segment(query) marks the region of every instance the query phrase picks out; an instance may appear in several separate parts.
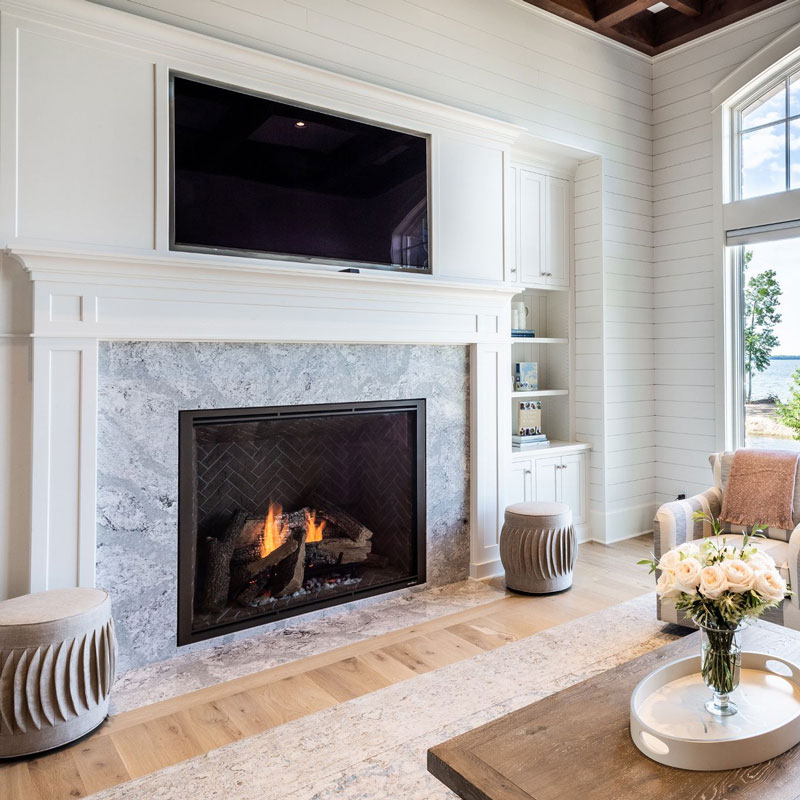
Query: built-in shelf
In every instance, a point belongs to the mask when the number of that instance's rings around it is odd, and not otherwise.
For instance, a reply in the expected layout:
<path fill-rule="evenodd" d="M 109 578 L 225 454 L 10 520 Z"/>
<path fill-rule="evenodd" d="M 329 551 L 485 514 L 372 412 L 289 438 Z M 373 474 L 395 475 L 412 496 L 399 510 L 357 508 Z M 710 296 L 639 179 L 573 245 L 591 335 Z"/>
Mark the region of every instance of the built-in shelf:
<path fill-rule="evenodd" d="M 560 455 L 577 452 L 588 451 L 592 445 L 587 443 L 577 442 L 555 441 L 550 441 L 550 447 L 534 448 L 523 450 L 511 449 L 513 459 L 524 458 L 539 454 Z"/>
<path fill-rule="evenodd" d="M 538 397 L 542 397 L 565 396 L 569 394 L 569 389 L 549 389 L 547 390 L 525 391 L 518 391 L 512 392 L 512 397 L 530 397 L 534 398 Z"/>
<path fill-rule="evenodd" d="M 511 336 L 511 343 L 540 344 L 567 344 L 569 340 L 566 338 L 531 337 L 515 337 Z"/>

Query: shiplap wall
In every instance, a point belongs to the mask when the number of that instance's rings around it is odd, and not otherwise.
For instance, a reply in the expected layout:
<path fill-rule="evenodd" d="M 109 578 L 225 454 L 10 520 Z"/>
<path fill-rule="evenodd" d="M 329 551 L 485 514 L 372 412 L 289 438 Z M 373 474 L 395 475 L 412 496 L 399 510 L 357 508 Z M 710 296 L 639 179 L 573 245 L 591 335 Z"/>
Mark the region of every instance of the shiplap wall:
<path fill-rule="evenodd" d="M 607 306 L 603 308 L 603 291 L 583 296 L 578 325 L 605 325 L 607 357 L 604 379 L 608 386 L 607 428 L 615 456 L 607 465 L 601 452 L 592 476 L 596 487 L 604 486 L 605 513 L 615 512 L 614 538 L 650 529 L 653 507 L 653 402 L 648 383 L 652 384 L 652 329 L 648 294 L 652 282 L 651 181 L 651 65 L 648 59 L 510 0 L 240 0 L 98 0 L 107 5 L 521 125 L 534 135 L 603 156 L 603 222 L 607 239 L 603 266 Z M 593 535 L 603 538 L 604 521 L 597 517 Z"/>
<path fill-rule="evenodd" d="M 589 505 L 591 535 L 599 538 L 605 527 L 606 497 L 606 394 L 604 308 L 603 190 L 602 159 L 593 159 L 578 165 L 574 176 L 575 246 L 575 431 L 577 440 L 591 443 Z"/>
<path fill-rule="evenodd" d="M 719 256 L 714 253 L 713 226 L 713 158 L 711 88 L 789 27 L 800 22 L 800 5 L 795 3 L 766 13 L 655 60 L 653 78 L 653 183 L 655 350 L 656 418 L 656 491 L 658 500 L 672 499 L 680 492 L 692 493 L 707 488 L 711 480 L 707 456 L 716 449 L 715 365 L 717 357 L 715 337 L 715 270 L 720 268 Z"/>

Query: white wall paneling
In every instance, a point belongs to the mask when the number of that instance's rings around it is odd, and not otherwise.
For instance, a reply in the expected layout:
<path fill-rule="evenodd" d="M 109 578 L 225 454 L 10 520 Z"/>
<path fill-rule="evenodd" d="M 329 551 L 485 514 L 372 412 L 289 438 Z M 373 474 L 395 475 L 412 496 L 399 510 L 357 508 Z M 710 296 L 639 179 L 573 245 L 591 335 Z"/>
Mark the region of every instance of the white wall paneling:
<path fill-rule="evenodd" d="M 471 439 L 471 478 L 480 489 L 472 492 L 471 513 L 471 554 L 470 577 L 482 578 L 502 572 L 499 556 L 499 534 L 502 526 L 508 482 L 510 476 L 508 460 L 508 432 L 511 427 L 507 366 L 510 360 L 510 344 L 504 343 L 499 345 L 477 344 L 471 350 L 470 377 L 470 414 L 472 431 L 480 431 L 480 435 Z M 506 317 L 504 330 L 508 326 Z"/>
<path fill-rule="evenodd" d="M 73 586 L 93 586 L 95 570 L 96 442 L 97 341 L 93 339 L 74 339 L 70 341 L 41 337 L 33 341 L 33 367 L 32 420 L 33 424 L 31 504 L 30 591 Z"/>

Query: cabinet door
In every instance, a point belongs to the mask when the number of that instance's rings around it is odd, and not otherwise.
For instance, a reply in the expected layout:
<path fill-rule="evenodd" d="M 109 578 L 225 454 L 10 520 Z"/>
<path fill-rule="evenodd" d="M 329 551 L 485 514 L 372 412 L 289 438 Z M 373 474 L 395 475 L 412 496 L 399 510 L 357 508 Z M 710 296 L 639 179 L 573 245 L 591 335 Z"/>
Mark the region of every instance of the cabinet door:
<path fill-rule="evenodd" d="M 543 274 L 544 244 L 545 195 L 546 181 L 545 176 L 526 170 L 519 170 L 519 191 L 518 196 L 517 237 L 519 242 L 518 257 L 518 270 L 519 280 L 526 285 L 544 284 L 545 280 Z"/>
<path fill-rule="evenodd" d="M 506 203 L 505 216 L 505 281 L 520 283 L 518 226 L 519 210 L 519 168 L 512 166 L 508 169 L 505 190 L 505 199 Z"/>
<path fill-rule="evenodd" d="M 573 516 L 573 523 L 576 525 L 586 523 L 586 458 L 584 454 L 564 455 L 561 460 L 560 478 L 561 492 L 560 501 L 570 506 Z"/>
<path fill-rule="evenodd" d="M 513 461 L 506 493 L 505 501 L 506 505 L 522 502 L 530 501 L 532 498 L 532 466 L 530 461 Z"/>
<path fill-rule="evenodd" d="M 546 184 L 546 243 L 543 270 L 547 275 L 548 286 L 569 286 L 570 246 L 570 183 L 566 180 L 548 176 Z"/>
<path fill-rule="evenodd" d="M 536 496 L 535 500 L 539 502 L 560 502 L 560 488 L 561 458 L 539 458 L 535 459 Z"/>

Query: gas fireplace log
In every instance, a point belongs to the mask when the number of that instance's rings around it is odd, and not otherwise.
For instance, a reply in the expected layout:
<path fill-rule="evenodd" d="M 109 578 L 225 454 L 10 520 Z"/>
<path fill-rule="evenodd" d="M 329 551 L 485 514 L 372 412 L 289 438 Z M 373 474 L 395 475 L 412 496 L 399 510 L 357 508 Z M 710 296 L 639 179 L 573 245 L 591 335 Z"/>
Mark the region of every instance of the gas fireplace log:
<path fill-rule="evenodd" d="M 237 568 L 235 578 L 236 585 L 233 590 L 236 602 L 242 606 L 248 606 L 266 587 L 272 577 L 273 567 L 297 551 L 299 545 L 296 537 L 290 537 L 289 539 L 267 555 L 259 560 Z"/>
<path fill-rule="evenodd" d="M 247 513 L 237 510 L 221 538 L 208 537 L 205 542 L 205 555 L 206 569 L 205 578 L 199 604 L 201 609 L 208 612 L 217 612 L 223 609 L 227 601 L 229 591 L 231 558 L 238 540 L 247 520 Z"/>
<path fill-rule="evenodd" d="M 292 531 L 289 538 L 295 540 L 298 546 L 294 552 L 282 560 L 274 569 L 269 585 L 270 591 L 273 597 L 281 597 L 291 595 L 303 586 L 305 567 L 305 555 L 306 551 L 305 536 L 305 530 L 301 528 Z"/>
<path fill-rule="evenodd" d="M 256 516 L 251 515 L 248 518 L 232 556 L 232 565 L 237 566 L 255 561 L 261 557 L 263 533 L 266 515 Z M 303 526 L 305 522 L 304 508 L 298 511 L 278 515 L 275 520 L 277 527 L 282 528 L 287 525 L 291 530 L 297 526 Z"/>
<path fill-rule="evenodd" d="M 351 515 L 342 509 L 329 502 L 319 501 L 313 506 L 319 517 L 327 522 L 341 534 L 347 537 L 353 542 L 362 546 L 372 538 L 373 532 Z"/>

